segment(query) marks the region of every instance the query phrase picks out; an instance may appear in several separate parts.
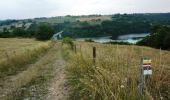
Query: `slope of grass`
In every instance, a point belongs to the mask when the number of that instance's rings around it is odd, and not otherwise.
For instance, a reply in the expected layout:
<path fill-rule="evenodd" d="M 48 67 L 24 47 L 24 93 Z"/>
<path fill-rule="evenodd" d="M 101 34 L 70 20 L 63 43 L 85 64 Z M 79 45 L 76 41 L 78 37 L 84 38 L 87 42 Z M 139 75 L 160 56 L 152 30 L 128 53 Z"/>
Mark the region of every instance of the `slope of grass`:
<path fill-rule="evenodd" d="M 170 78 L 169 80 L 170 74 L 170 51 L 163 51 L 146 47 L 130 46 L 102 44 L 88 43 L 80 42 L 82 43 L 76 43 L 77 49 L 77 53 L 72 52 L 68 53 L 69 49 L 64 46 L 63 54 L 70 56 L 67 57 L 68 63 L 67 71 L 68 81 L 72 87 L 72 95 L 69 97 L 75 100 L 81 100 L 79 99 L 86 100 L 133 100 L 146 99 L 146 100 L 154 98 L 155 99 L 161 99 L 168 100 L 170 91 Z M 145 94 L 142 98 L 139 93 L 139 71 L 140 59 L 146 56 L 151 57 L 152 61 L 153 70 L 153 74 L 146 80 Z M 96 62 L 94 65 L 92 58 L 92 48 L 94 45 L 97 49 L 97 55 Z"/>

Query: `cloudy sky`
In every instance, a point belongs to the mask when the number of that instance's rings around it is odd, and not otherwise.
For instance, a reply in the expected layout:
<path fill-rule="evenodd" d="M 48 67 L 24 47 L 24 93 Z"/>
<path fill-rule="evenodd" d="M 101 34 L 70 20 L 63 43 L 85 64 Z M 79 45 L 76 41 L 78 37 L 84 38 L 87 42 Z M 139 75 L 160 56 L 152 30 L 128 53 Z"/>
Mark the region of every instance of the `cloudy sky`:
<path fill-rule="evenodd" d="M 3 19 L 21 19 L 39 17 L 49 17 L 54 16 L 73 15 L 79 15 L 98 14 L 105 14 L 124 13 L 147 13 L 166 12 L 170 12 L 170 0 L 0 0 L 0 20 Z"/>

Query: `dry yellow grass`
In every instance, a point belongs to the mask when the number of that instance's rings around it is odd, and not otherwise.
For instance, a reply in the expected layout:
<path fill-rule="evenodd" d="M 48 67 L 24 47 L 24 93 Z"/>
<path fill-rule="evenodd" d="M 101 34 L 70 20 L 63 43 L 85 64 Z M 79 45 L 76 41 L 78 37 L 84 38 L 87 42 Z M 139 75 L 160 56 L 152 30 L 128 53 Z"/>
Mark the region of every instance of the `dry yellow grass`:
<path fill-rule="evenodd" d="M 141 47 L 132 45 L 130 46 L 114 45 L 104 44 L 88 43 L 80 42 L 76 43 L 77 49 L 77 54 L 71 53 L 69 57 L 67 71 L 68 76 L 68 80 L 73 89 L 73 92 L 71 98 L 75 99 L 92 100 L 132 100 L 145 99 L 147 100 L 152 98 L 156 99 L 161 99 L 168 100 L 170 97 L 169 92 L 170 94 L 170 78 L 169 80 L 170 74 L 170 51 L 164 51 L 147 47 Z M 139 84 L 139 71 L 140 59 L 146 56 L 152 58 L 153 73 L 147 81 L 146 79 L 146 87 L 145 91 L 147 92 L 144 97 L 140 97 L 138 88 Z M 94 45 L 97 49 L 97 53 L 96 64 L 93 64 L 92 55 L 92 48 Z"/>
<path fill-rule="evenodd" d="M 88 22 L 100 20 L 100 21 L 111 20 L 111 16 L 98 16 L 100 17 L 94 16 L 96 17 L 83 17 L 75 19 L 78 20 L 82 22 L 87 21 Z"/>
<path fill-rule="evenodd" d="M 36 59 L 42 55 L 49 47 L 50 49 L 50 42 L 42 42 L 36 41 L 32 39 L 0 39 L 1 42 L 0 47 L 1 45 L 0 51 L 1 49 L 0 70 L 0 78 L 4 78 L 2 77 L 18 73 L 23 70 L 27 68 L 26 64 L 27 65 L 30 64 L 36 61 Z"/>
<path fill-rule="evenodd" d="M 4 59 L 2 58 L 6 57 L 6 53 L 10 54 L 9 55 L 15 52 L 22 52 L 26 49 L 30 49 L 36 47 L 38 43 L 39 44 L 44 43 L 44 42 L 37 41 L 33 39 L 25 39 L 11 38 L 0 38 L 0 59 Z"/>
<path fill-rule="evenodd" d="M 1 51 L 3 48 L 4 52 L 8 52 L 6 53 L 5 58 L 0 60 L 0 99 L 3 100 L 9 100 L 17 98 L 22 98 L 21 93 L 23 87 L 32 83 L 29 82 L 36 81 L 33 79 L 35 79 L 42 76 L 44 77 L 41 78 L 43 78 L 49 75 L 44 76 L 43 75 L 43 73 L 48 72 L 50 73 L 52 68 L 51 69 L 51 65 L 47 66 L 43 66 L 50 63 L 54 59 L 53 55 L 53 54 L 54 48 L 52 51 L 50 48 L 52 47 L 53 43 L 49 41 L 47 42 L 43 42 L 37 41 L 30 39 L 0 39 L 2 43 L 1 46 Z M 15 50 L 15 52 L 11 52 L 11 48 L 13 50 Z M 49 48 L 51 51 L 47 52 Z M 47 57 L 42 57 L 45 55 Z M 37 81 L 41 81 L 37 79 Z M 52 58 L 53 56 L 53 59 L 50 58 Z M 47 69 L 48 71 L 45 70 Z"/>

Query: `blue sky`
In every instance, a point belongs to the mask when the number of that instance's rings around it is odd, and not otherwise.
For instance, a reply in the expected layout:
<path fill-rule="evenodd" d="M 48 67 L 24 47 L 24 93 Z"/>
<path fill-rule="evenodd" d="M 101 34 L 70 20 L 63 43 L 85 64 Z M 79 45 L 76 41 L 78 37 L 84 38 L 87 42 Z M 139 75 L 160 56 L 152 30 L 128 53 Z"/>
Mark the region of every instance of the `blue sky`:
<path fill-rule="evenodd" d="M 0 0 L 0 19 L 22 19 L 40 17 L 50 17 L 55 16 L 74 15 L 80 15 L 99 14 L 106 14 L 125 13 L 153 13 L 166 12 L 170 12 L 170 0 Z"/>

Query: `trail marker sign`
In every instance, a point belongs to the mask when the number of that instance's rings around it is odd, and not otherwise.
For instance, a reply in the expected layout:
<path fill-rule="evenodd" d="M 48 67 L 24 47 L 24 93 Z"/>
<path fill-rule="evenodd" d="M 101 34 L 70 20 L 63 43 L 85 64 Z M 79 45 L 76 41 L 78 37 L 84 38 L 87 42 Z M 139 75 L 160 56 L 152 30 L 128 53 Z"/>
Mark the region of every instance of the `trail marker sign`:
<path fill-rule="evenodd" d="M 149 57 L 145 57 L 141 59 L 140 72 L 140 82 L 139 86 L 140 86 L 139 90 L 141 95 L 145 94 L 144 93 L 145 80 L 145 76 L 149 75 L 153 75 L 152 74 L 151 62 L 152 62 L 150 58 Z"/>
<path fill-rule="evenodd" d="M 143 58 L 142 61 L 142 65 L 141 66 L 143 70 L 143 75 L 152 75 L 152 73 L 151 62 L 152 62 L 150 58 Z"/>

